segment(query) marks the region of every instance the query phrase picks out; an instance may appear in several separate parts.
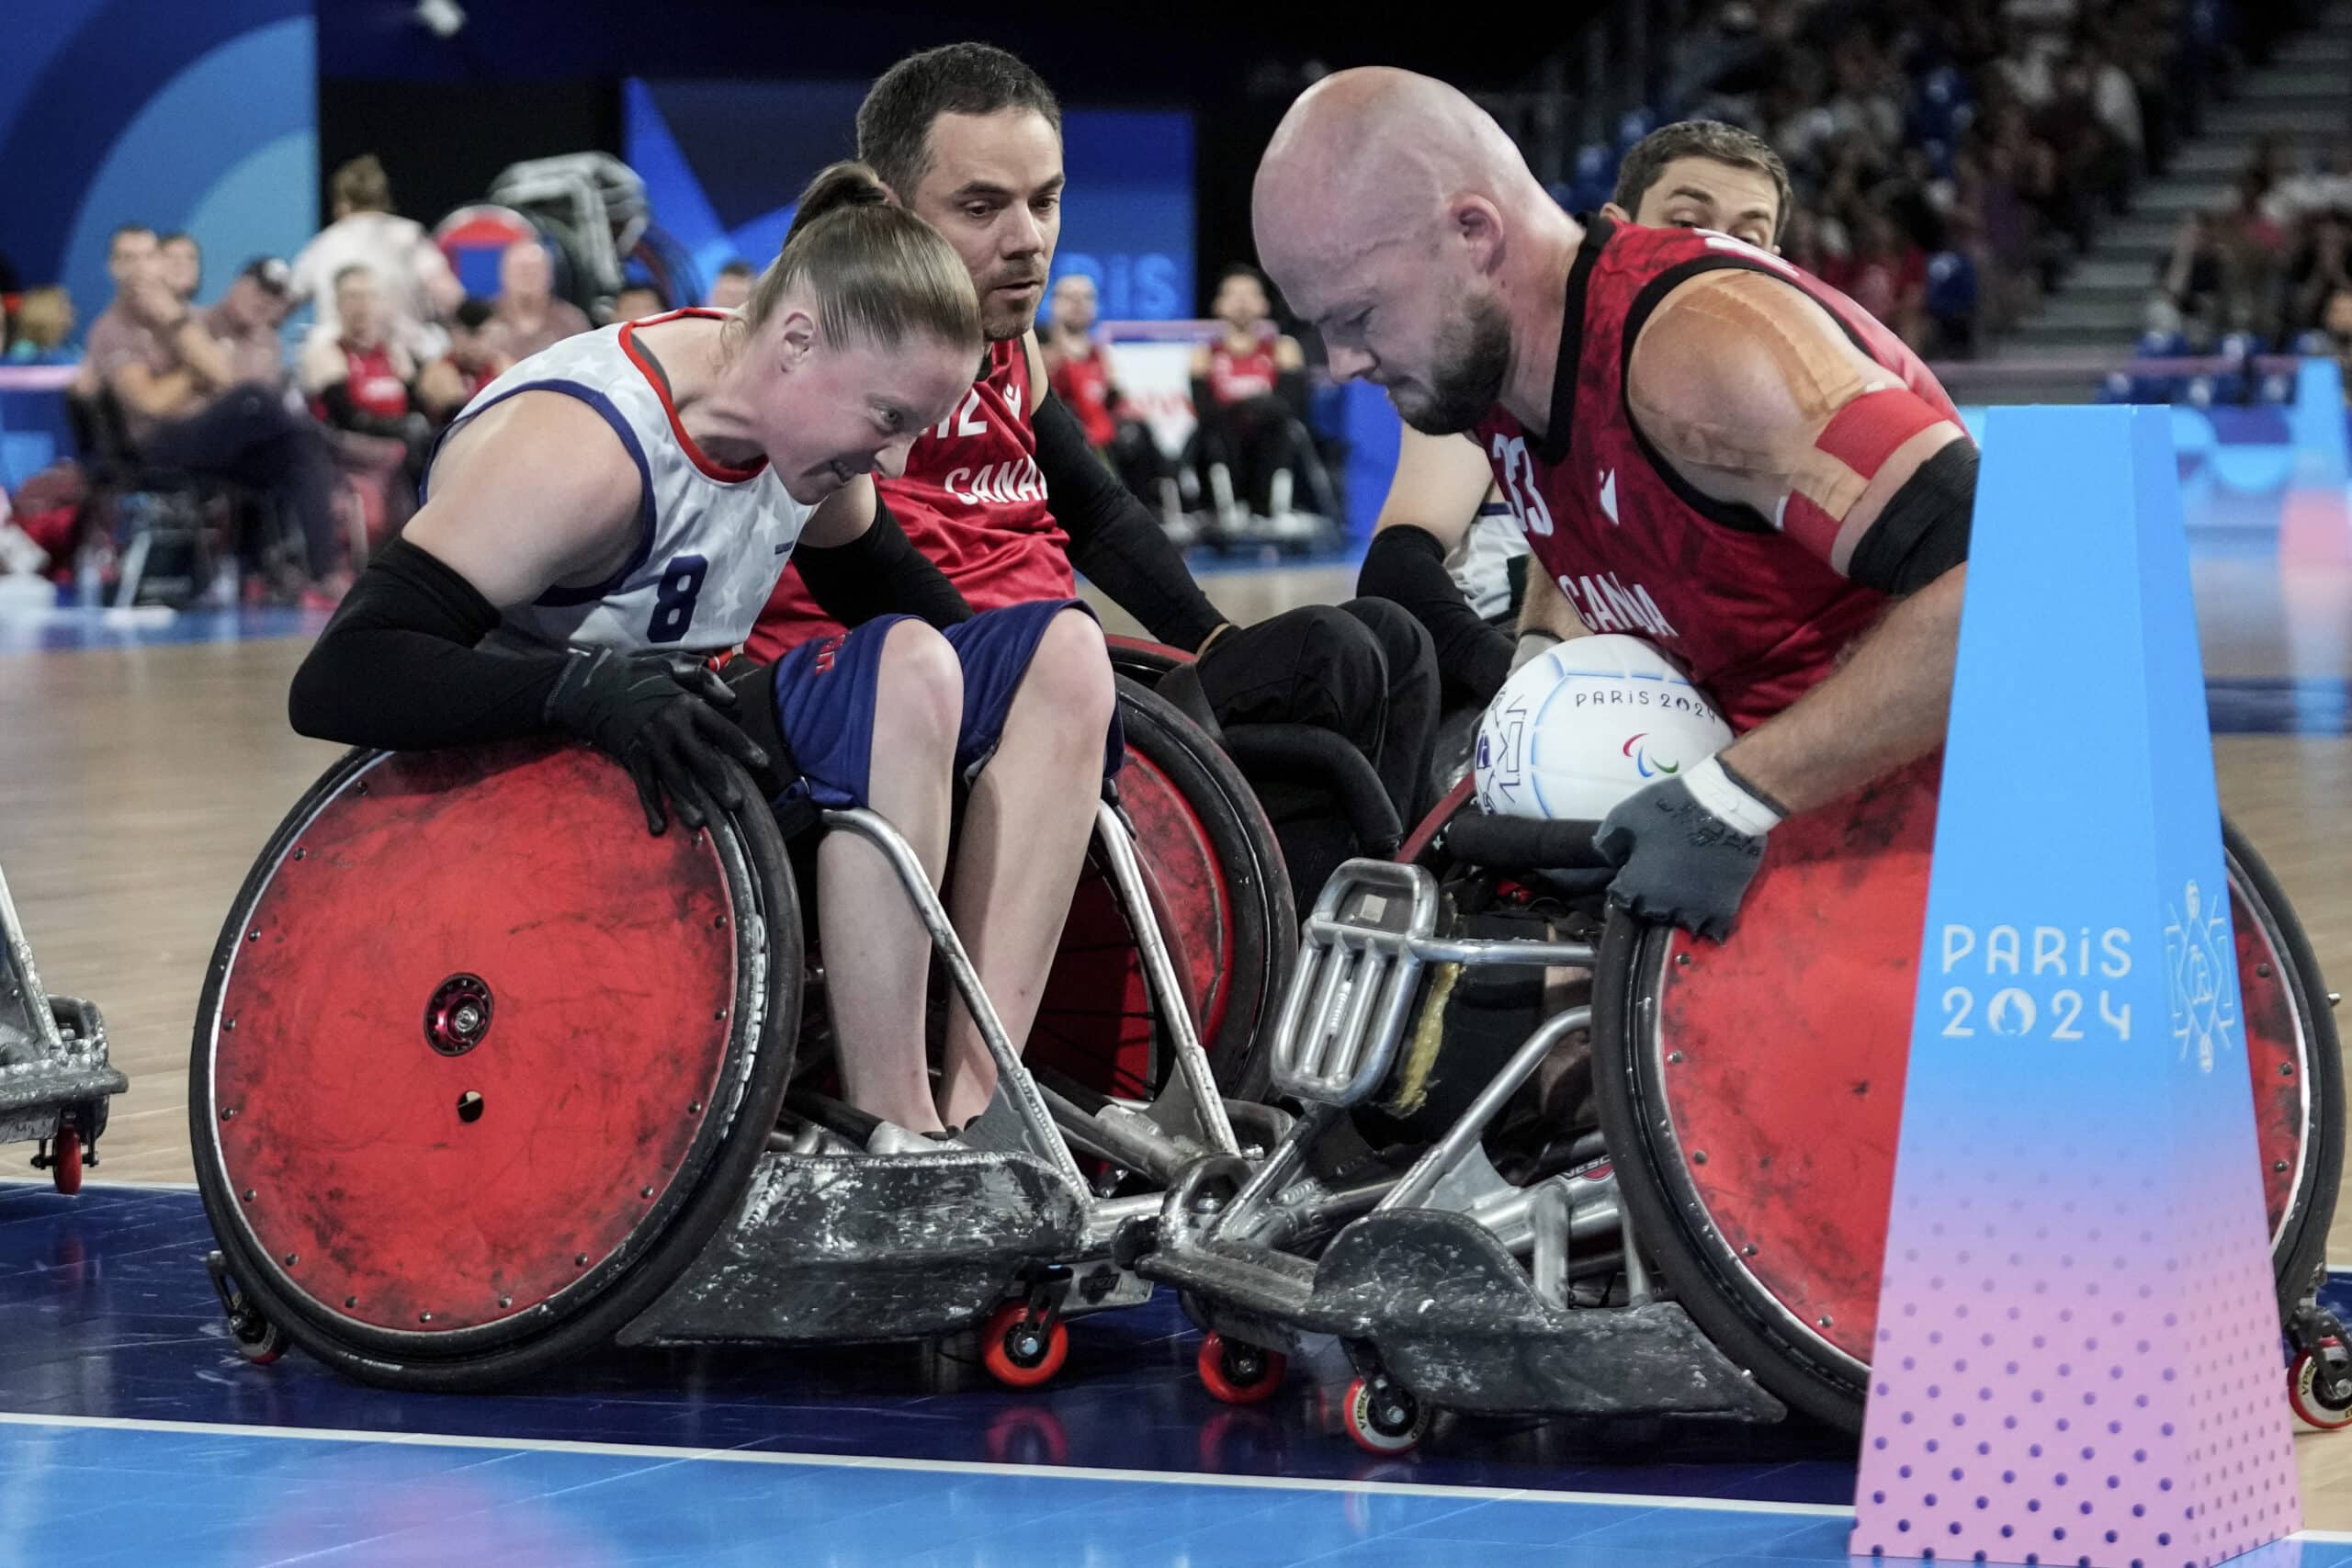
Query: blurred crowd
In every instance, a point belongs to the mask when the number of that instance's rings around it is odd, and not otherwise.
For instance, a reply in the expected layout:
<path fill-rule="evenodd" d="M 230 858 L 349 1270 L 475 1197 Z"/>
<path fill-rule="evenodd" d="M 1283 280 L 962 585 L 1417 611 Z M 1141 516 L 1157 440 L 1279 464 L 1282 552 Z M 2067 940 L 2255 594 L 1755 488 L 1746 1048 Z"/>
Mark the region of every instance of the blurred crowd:
<path fill-rule="evenodd" d="M 2325 347 L 2352 355 L 2352 129 L 2322 143 L 2299 143 L 2278 137 L 2263 137 L 2248 167 L 2235 179 L 2232 201 L 2217 210 L 2185 214 L 2157 276 L 2149 310 L 2148 332 L 2202 349 L 2232 334 L 2248 334 L 2265 345 Z"/>
<path fill-rule="evenodd" d="M 2106 219 L 2123 210 L 2141 182 L 2165 171 L 2210 104 L 2249 62 L 2259 62 L 2308 6 L 2182 0 L 1730 0 L 1677 39 L 1671 97 L 1695 115 L 1733 120 L 1770 141 L 1791 166 L 1799 204 L 1782 247 L 1789 257 L 1840 286 L 1927 354 L 1962 357 L 2030 311 L 2064 280 Z M 2292 243 L 2274 234 L 2280 259 L 2249 284 L 2277 310 Z M 2283 152 L 2265 192 L 2299 177 Z"/>
<path fill-rule="evenodd" d="M 469 299 L 430 232 L 397 212 L 381 163 L 367 155 L 338 168 L 331 184 L 332 220 L 295 257 L 243 257 L 224 285 L 206 290 L 206 260 L 195 238 L 128 220 L 112 231 L 107 262 L 113 295 L 78 337 L 74 305 L 62 287 L 37 287 L 16 295 L 6 320 L 6 362 L 76 367 L 67 395 L 76 453 L 21 487 L 15 499 L 16 547 L 0 569 L 28 560 L 28 540 L 60 581 L 77 575 L 101 593 L 119 581 L 130 533 L 161 531 L 184 536 L 204 570 L 170 576 L 171 597 L 333 604 L 360 565 L 413 512 L 424 465 L 439 430 L 506 367 L 593 324 L 579 306 L 555 292 L 552 255 L 539 240 L 518 241 L 499 255 L 495 294 Z M 741 301 L 752 270 L 739 262 L 721 272 L 712 299 Z M 638 289 L 616 302 L 622 314 L 653 314 L 664 304 Z M 288 323 L 307 307 L 308 326 Z"/>
<path fill-rule="evenodd" d="M 24 288 L 0 260 L 7 364 L 74 366 L 71 405 L 77 454 L 15 497 L 18 536 L 0 567 L 28 559 L 27 534 L 60 578 L 91 567 L 110 581 L 129 529 L 119 498 L 144 497 L 147 520 L 177 515 L 217 539 L 204 592 L 328 603 L 416 505 L 417 483 L 437 432 L 507 365 L 592 324 L 557 288 L 552 253 L 535 237 L 499 254 L 494 291 L 470 299 L 432 234 L 398 212 L 383 166 L 368 155 L 334 173 L 330 223 L 293 257 L 243 257 L 211 291 L 197 240 L 126 221 L 111 237 L 112 299 L 85 324 L 63 288 Z M 1796 191 L 1782 253 L 1844 290 L 1929 357 L 1969 357 L 2062 285 L 2099 231 L 2199 129 L 2211 101 L 2312 11 L 2316 0 L 1719 0 L 1673 35 L 1660 105 L 1747 127 L 1786 160 Z M 1193 367 L 1199 430 L 1181 460 L 1165 457 L 1091 352 L 1091 288 L 1058 290 L 1046 338 L 1058 389 L 1086 416 L 1102 456 L 1181 532 L 1250 538 L 1293 515 L 1336 514 L 1331 468 L 1306 417 L 1315 355 L 1279 333 L 1262 280 L 1239 265 L 1221 276 L 1214 310 L 1223 330 Z M 2187 214 L 2152 283 L 2143 354 L 2294 348 L 2352 357 L 2352 123 L 2262 141 L 2218 209 Z M 1608 199 L 1617 157 L 1596 144 L 1557 194 L 1581 209 Z M 754 269 L 739 260 L 718 270 L 705 303 L 727 309 L 748 294 Z M 612 313 L 633 320 L 676 303 L 646 287 L 623 288 Z M 1640 112 L 1618 129 L 1617 155 L 1654 125 Z"/>

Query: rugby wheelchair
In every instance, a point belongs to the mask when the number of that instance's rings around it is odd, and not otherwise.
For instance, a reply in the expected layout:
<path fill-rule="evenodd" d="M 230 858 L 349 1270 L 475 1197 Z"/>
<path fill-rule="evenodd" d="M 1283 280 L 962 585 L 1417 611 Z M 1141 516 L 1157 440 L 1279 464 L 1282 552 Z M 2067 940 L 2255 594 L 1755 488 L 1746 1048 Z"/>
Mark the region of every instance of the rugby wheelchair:
<path fill-rule="evenodd" d="M 800 886 L 782 829 L 763 805 L 650 838 L 624 773 L 586 747 L 548 740 L 430 753 L 349 752 L 289 812 L 239 892 L 209 968 L 191 1051 L 191 1131 L 200 1190 L 220 1248 L 209 1264 L 240 1351 L 266 1362 L 292 1346 L 366 1382 L 456 1391 L 509 1382 L 598 1347 L 879 1342 L 979 1331 L 988 1370 L 1015 1387 L 1049 1379 L 1066 1353 L 1068 1318 L 1148 1300 L 1151 1286 L 1134 1272 L 1170 1179 L 1197 1157 L 1245 1159 L 1273 1145 L 1288 1119 L 1251 1100 L 1264 1076 L 1253 1052 L 1295 958 L 1295 911 L 1274 839 L 1234 766 L 1168 702 L 1121 680 L 1128 761 L 1100 807 L 1096 833 L 1024 1062 L 1013 1056 L 963 949 L 907 844 L 870 812 L 826 812 L 823 830 L 862 833 L 891 858 L 1001 1069 L 997 1100 L 962 1136 L 971 1152 L 893 1156 L 829 1154 L 825 1131 L 856 1137 L 855 1112 L 826 1097 L 822 953 L 804 938 Z"/>
<path fill-rule="evenodd" d="M 1796 1411 L 1851 1432 L 1862 1423 L 1941 764 L 1933 759 L 1776 830 L 1733 938 L 1718 945 L 1606 908 L 1592 824 L 1535 822 L 1478 814 L 1464 782 L 1391 858 L 1351 860 L 1326 886 L 1306 923 L 1301 957 L 1265 1050 L 1272 1089 L 1303 1113 L 1267 1159 L 1202 1158 L 1170 1189 L 1148 1275 L 1178 1287 L 1204 1338 L 1198 1369 L 1212 1394 L 1238 1404 L 1267 1397 L 1309 1337 L 1336 1336 L 1357 1374 L 1341 1404 L 1350 1435 L 1374 1453 L 1410 1450 L 1439 1410 L 1601 1417 L 1687 1416 L 1765 1424 Z M 2314 1426 L 2352 1426 L 2352 1364 L 2314 1293 L 2343 1162 L 2343 1073 L 2336 1035 L 2311 950 L 2275 880 L 2242 836 L 2223 826 L 2245 1022 L 2295 1410 Z"/>
<path fill-rule="evenodd" d="M 127 1078 L 111 1064 L 107 1034 L 99 1009 L 86 1000 L 46 992 L 40 979 L 4 878 L 0 874 L 0 1143 L 38 1142 L 32 1168 L 48 1171 L 56 1190 L 68 1195 L 79 1192 L 85 1166 L 97 1166 L 96 1142 L 106 1128 L 111 1097 L 127 1091 Z"/>

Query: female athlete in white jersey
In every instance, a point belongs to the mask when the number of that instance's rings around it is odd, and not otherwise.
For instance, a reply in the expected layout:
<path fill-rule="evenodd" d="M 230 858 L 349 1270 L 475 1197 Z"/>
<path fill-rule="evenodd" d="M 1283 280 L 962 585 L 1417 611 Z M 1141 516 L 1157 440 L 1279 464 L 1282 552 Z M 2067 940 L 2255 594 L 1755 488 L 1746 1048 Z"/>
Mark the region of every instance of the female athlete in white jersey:
<path fill-rule="evenodd" d="M 740 312 L 685 311 L 572 338 L 523 362 L 478 393 L 435 453 L 424 508 L 364 575 L 294 680 L 290 716 L 301 732 L 356 744 L 416 750 L 562 729 L 589 739 L 629 768 L 657 833 L 668 801 L 690 827 L 702 823 L 707 796 L 735 806 L 718 759 L 730 754 L 821 806 L 867 805 L 907 836 L 936 885 L 945 868 L 955 783 L 969 780 L 951 909 L 1012 1041 L 1026 1038 L 1074 887 L 1104 772 L 1122 754 L 1101 629 L 1074 600 L 1020 605 L 976 617 L 878 506 L 868 474 L 900 472 L 914 436 L 952 412 L 984 350 L 969 276 L 944 240 L 887 197 L 864 165 L 840 164 L 811 183 L 781 253 Z M 923 1027 L 928 939 L 878 850 L 842 833 L 820 846 L 817 908 L 844 1086 L 852 1103 L 884 1122 L 869 1146 L 883 1151 L 940 1146 L 920 1136 L 976 1117 L 994 1089 L 994 1067 L 960 1002 L 951 1010 L 940 1100 L 928 1080 Z M 741 643 L 797 544 L 804 579 L 849 633 L 804 647 L 733 691 L 688 660 L 633 656 L 724 651 Z"/>

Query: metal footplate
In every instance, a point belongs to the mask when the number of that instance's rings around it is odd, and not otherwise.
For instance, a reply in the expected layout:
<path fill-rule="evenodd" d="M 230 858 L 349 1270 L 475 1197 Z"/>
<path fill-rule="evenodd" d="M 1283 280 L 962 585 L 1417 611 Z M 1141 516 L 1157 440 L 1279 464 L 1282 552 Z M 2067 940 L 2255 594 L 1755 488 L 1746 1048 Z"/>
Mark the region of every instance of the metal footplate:
<path fill-rule="evenodd" d="M 1494 1414 L 1712 1416 L 1761 1424 L 1782 1420 L 1786 1408 L 1713 1345 L 1676 1303 L 1660 1302 L 1611 1308 L 1554 1306 L 1538 1297 L 1525 1267 L 1485 1227 L 1463 1213 L 1408 1208 L 1374 1213 L 1343 1229 L 1317 1264 L 1269 1249 L 1193 1234 L 1143 1260 L 1143 1272 L 1196 1295 L 1207 1325 L 1250 1342 L 1296 1354 L 1304 1335 L 1328 1335 L 1370 1346 L 1391 1376 L 1434 1405 Z"/>
<path fill-rule="evenodd" d="M 763 1156 L 727 1227 L 668 1291 L 617 1336 L 621 1345 L 858 1342 L 924 1337 L 977 1323 L 1012 1295 L 1024 1277 L 1069 1261 L 1080 1255 L 1087 1219 L 1082 1193 L 1044 1160 L 1023 1153 L 814 1157 L 773 1151 Z"/>
<path fill-rule="evenodd" d="M 1768 1424 L 1785 1418 L 1785 1407 L 1719 1351 L 1673 1302 L 1610 1308 L 1562 1308 L 1546 1304 L 1532 1289 L 1527 1271 L 1487 1229 L 1462 1213 L 1416 1209 L 1375 1213 L 1348 1228 L 1332 1243 L 1317 1271 L 1308 1314 L 1325 1331 L 1372 1344 L 1391 1375 L 1428 1403 L 1465 1411 L 1569 1415 L 1707 1415 Z"/>
<path fill-rule="evenodd" d="M 4 880 L 0 875 L 0 1143 L 51 1138 L 59 1134 L 62 1116 L 72 1114 L 81 1144 L 93 1144 L 104 1126 L 107 1100 L 129 1088 L 124 1075 L 110 1065 L 107 1037 L 98 1009 L 86 1001 L 45 993 Z"/>

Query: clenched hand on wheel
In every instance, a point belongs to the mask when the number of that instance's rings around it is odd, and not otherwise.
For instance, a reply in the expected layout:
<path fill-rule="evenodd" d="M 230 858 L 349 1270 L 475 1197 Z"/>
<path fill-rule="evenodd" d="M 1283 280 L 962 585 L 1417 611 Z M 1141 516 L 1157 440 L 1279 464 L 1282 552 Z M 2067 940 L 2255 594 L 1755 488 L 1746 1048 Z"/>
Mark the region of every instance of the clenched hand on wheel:
<path fill-rule="evenodd" d="M 544 715 L 550 725 L 583 738 L 623 763 L 637 786 L 651 834 L 666 829 L 665 795 L 689 829 L 704 827 L 713 806 L 732 811 L 743 803 L 724 761 L 756 769 L 766 765 L 766 754 L 721 711 L 735 705 L 735 693 L 700 660 L 676 656 L 628 658 L 609 649 L 571 648 L 562 674 L 548 698 Z"/>
<path fill-rule="evenodd" d="M 1729 937 L 1741 900 L 1758 870 L 1766 835 L 1787 813 L 1717 758 L 1709 758 L 1684 774 L 1657 781 L 1620 803 L 1604 819 L 1594 841 L 1600 852 L 1621 869 L 1609 888 L 1609 900 L 1643 919 L 1667 921 L 1718 942 Z"/>

